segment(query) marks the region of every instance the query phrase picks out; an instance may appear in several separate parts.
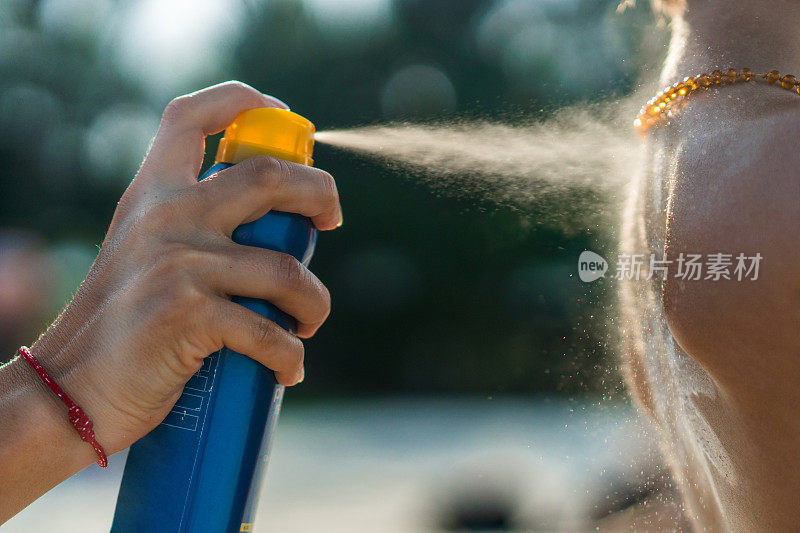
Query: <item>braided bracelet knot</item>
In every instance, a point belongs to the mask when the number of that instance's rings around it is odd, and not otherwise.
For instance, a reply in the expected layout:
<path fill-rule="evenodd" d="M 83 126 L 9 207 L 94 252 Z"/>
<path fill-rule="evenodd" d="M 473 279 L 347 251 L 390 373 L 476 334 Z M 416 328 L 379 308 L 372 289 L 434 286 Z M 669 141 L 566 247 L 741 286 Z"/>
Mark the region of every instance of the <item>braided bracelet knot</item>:
<path fill-rule="evenodd" d="M 23 346 L 19 348 L 19 352 L 23 359 L 34 369 L 41 379 L 47 386 L 68 408 L 68 418 L 71 424 L 77 432 L 81 440 L 90 444 L 93 448 L 98 457 L 97 463 L 102 467 L 107 467 L 108 463 L 107 456 L 103 448 L 96 439 L 93 429 L 93 423 L 81 408 L 68 396 L 48 373 L 37 359 L 33 355 L 28 347 Z"/>

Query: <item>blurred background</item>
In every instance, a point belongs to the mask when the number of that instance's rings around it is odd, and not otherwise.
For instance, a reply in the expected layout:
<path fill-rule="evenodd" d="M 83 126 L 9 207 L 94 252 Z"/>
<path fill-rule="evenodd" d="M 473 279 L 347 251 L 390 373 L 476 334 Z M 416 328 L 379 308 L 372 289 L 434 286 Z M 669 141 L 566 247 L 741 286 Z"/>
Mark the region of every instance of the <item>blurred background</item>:
<path fill-rule="evenodd" d="M 623 391 L 609 321 L 613 315 L 613 283 L 580 283 L 575 265 L 581 250 L 613 251 L 612 239 L 604 228 L 545 223 L 540 211 L 569 211 L 569 197 L 545 206 L 499 205 L 484 197 L 431 188 L 400 169 L 318 145 L 314 161 L 337 177 L 345 213 L 345 227 L 320 238 L 312 268 L 331 290 L 335 304 L 330 322 L 307 344 L 306 382 L 288 393 L 261 508 L 260 530 L 300 531 L 615 530 L 646 517 L 651 530 L 678 508 L 645 424 L 636 417 Z M 91 265 L 118 200 L 141 161 L 167 102 L 176 96 L 226 79 L 238 79 L 280 98 L 322 130 L 398 121 L 428 121 L 459 117 L 504 120 L 545 116 L 566 104 L 617 98 L 631 92 L 647 63 L 646 46 L 658 48 L 658 29 L 647 4 L 618 15 L 614 0 L 2 0 L 0 8 L 0 351 L 10 358 L 20 344 L 29 344 L 66 304 Z M 125 454 L 113 458 L 111 474 L 91 468 L 50 493 L 6 525 L 2 531 L 107 531 Z M 207 142 L 207 165 L 215 154 L 218 135 Z M 84 517 L 77 509 L 81 504 L 93 510 Z"/>

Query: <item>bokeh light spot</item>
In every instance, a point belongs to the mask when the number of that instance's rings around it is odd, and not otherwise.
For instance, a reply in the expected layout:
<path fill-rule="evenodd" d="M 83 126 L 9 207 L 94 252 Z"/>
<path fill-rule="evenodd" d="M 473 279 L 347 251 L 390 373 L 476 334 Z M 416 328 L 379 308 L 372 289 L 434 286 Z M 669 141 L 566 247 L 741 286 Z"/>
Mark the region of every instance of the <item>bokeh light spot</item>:
<path fill-rule="evenodd" d="M 104 111 L 95 117 L 84 137 L 84 152 L 93 177 L 101 181 L 126 182 L 132 178 L 142 160 L 151 140 L 155 133 L 159 122 L 159 117 L 152 112 L 144 108 L 126 105 L 118 105 Z"/>
<path fill-rule="evenodd" d="M 232 0 L 142 0 L 131 4 L 120 15 L 114 27 L 109 30 L 109 45 L 121 72 L 142 85 L 154 99 L 160 101 L 208 82 L 221 73 L 228 62 L 232 48 L 238 41 L 243 14 L 242 3 Z"/>
<path fill-rule="evenodd" d="M 388 0 L 304 0 L 304 6 L 307 12 L 323 33 L 338 40 L 352 44 L 360 42 L 390 28 L 393 20 L 392 2 Z"/>
<path fill-rule="evenodd" d="M 393 73 L 383 88 L 381 103 L 382 110 L 385 117 L 390 118 L 431 115 L 451 112 L 455 110 L 457 103 L 457 97 L 455 87 L 447 75 L 441 69 L 430 65 L 414 64 L 400 69 Z"/>
<path fill-rule="evenodd" d="M 44 30 L 53 34 L 78 39 L 90 39 L 98 35 L 99 31 L 104 25 L 111 12 L 111 5 L 109 0 L 43 0 L 39 5 L 39 23 Z"/>

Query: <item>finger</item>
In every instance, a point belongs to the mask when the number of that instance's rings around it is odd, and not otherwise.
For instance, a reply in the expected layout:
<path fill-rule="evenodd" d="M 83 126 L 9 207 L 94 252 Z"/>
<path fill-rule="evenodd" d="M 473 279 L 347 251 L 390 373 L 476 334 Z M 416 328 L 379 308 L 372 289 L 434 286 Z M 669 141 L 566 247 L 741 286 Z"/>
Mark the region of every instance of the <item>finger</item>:
<path fill-rule="evenodd" d="M 238 114 L 249 109 L 268 107 L 289 108 L 283 102 L 268 96 L 241 82 L 229 81 L 192 93 L 177 98 L 170 102 L 164 111 L 159 129 L 144 164 L 155 172 L 148 173 L 163 179 L 173 176 L 182 183 L 190 183 L 196 179 L 201 167 L 205 148 L 204 138 L 208 135 L 218 133 L 230 125 Z"/>
<path fill-rule="evenodd" d="M 248 356 L 274 371 L 276 379 L 282 385 L 290 386 L 302 382 L 304 351 L 302 341 L 273 322 L 238 304 L 219 298 L 215 305 L 214 322 L 219 328 L 220 336 L 224 345 L 235 351 Z"/>
<path fill-rule="evenodd" d="M 231 296 L 241 296 L 266 300 L 296 319 L 298 326 L 297 335 L 304 338 L 311 337 L 327 318 L 330 311 L 330 294 L 321 281 L 293 256 L 284 253 L 236 244 L 230 241 L 207 263 L 200 276 L 215 292 Z"/>
<path fill-rule="evenodd" d="M 271 210 L 275 210 L 301 214 L 310 218 L 318 229 L 326 230 L 338 227 L 342 222 L 342 211 L 335 182 L 331 175 L 319 169 L 266 156 L 256 156 L 230 167 L 199 183 L 193 192 L 198 196 L 197 203 L 207 215 L 210 223 L 216 228 L 228 234 L 239 225 L 259 218 Z"/>

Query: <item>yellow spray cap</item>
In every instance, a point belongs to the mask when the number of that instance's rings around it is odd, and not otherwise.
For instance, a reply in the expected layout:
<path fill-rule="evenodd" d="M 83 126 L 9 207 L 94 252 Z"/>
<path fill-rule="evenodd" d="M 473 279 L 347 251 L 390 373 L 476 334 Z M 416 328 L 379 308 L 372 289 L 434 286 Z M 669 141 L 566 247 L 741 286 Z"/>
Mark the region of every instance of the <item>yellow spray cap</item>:
<path fill-rule="evenodd" d="M 312 158 L 315 128 L 311 122 L 299 115 L 287 110 L 275 108 L 259 108 L 241 112 L 226 130 L 219 144 L 216 159 L 216 163 L 238 163 L 250 157 L 263 154 L 293 162 L 311 166 L 314 162 Z"/>

